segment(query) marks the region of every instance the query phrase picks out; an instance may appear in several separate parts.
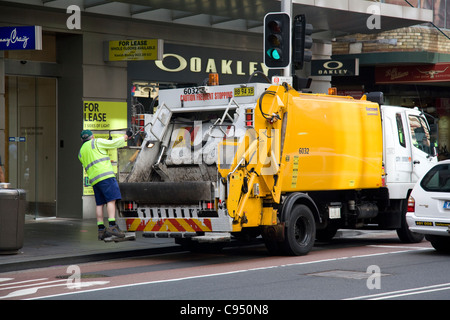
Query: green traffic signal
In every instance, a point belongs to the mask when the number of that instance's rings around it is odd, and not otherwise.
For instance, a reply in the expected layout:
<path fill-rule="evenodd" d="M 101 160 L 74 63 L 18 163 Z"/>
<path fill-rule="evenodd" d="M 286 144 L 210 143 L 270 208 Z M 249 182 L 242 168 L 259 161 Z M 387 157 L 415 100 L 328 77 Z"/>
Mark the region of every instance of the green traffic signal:
<path fill-rule="evenodd" d="M 264 64 L 269 68 L 285 68 L 290 64 L 291 28 L 290 17 L 287 13 L 281 12 L 275 12 L 273 13 L 268 13 L 264 18 Z"/>
<path fill-rule="evenodd" d="M 267 51 L 267 55 L 271 58 L 275 60 L 280 60 L 281 58 L 281 50 L 277 48 L 272 48 Z"/>

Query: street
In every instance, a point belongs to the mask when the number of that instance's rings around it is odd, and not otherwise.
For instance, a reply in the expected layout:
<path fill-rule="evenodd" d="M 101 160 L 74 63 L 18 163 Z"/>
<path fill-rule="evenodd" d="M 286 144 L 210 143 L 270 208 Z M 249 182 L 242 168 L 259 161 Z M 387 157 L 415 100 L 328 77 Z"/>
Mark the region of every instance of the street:
<path fill-rule="evenodd" d="M 357 300 L 400 299 L 443 300 L 450 299 L 450 281 L 448 267 L 450 256 L 437 253 L 426 240 L 417 244 L 402 244 L 397 238 L 395 232 L 355 231 L 347 230 L 330 242 L 318 242 L 309 255 L 296 257 L 269 256 L 263 244 L 257 243 L 251 245 L 225 248 L 222 252 L 213 254 L 184 252 L 163 254 L 66 266 L 59 266 L 0 274 L 0 300 L 37 299 L 76 300 L 124 300 L 186 300 L 178 309 L 170 312 L 192 315 L 213 310 L 197 308 L 202 304 L 197 300 L 248 300 L 253 302 L 243 307 L 222 304 L 216 305 L 216 312 L 241 314 L 246 313 L 264 312 L 264 300 Z"/>

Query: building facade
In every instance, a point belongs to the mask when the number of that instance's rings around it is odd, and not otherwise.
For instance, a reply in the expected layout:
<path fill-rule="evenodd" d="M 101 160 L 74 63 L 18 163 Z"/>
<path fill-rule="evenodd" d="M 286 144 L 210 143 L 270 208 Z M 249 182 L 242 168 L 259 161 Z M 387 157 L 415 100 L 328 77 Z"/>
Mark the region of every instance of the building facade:
<path fill-rule="evenodd" d="M 438 142 L 440 159 L 449 158 L 450 134 L 450 1 L 446 0 L 433 1 L 421 0 L 408 2 L 414 6 L 433 10 L 433 23 L 420 24 L 373 34 L 355 34 L 337 38 L 333 43 L 333 59 L 358 59 L 360 68 L 359 75 L 350 77 L 333 77 L 333 84 L 343 94 L 348 94 L 358 97 L 368 91 L 383 91 L 388 104 L 419 108 L 430 115 L 430 121 L 438 120 L 439 137 Z M 410 7 L 405 1 L 393 0 L 386 0 L 383 2 Z"/>
<path fill-rule="evenodd" d="M 39 26 L 42 30 L 42 50 L 0 50 L 0 158 L 7 181 L 15 188 L 27 190 L 28 213 L 34 217 L 95 218 L 95 204 L 83 177 L 83 170 L 76 156 L 81 145 L 80 133 L 86 123 L 94 119 L 107 119 L 118 108 L 119 118 L 126 121 L 110 127 L 96 127 L 95 134 L 106 136 L 123 133 L 132 123 L 133 108 L 142 108 L 138 111 L 151 112 L 152 102 L 160 89 L 201 85 L 210 72 L 218 73 L 221 84 L 247 82 L 253 71 L 261 71 L 269 75 L 278 73 L 265 67 L 262 54 L 262 23 L 265 12 L 279 11 L 280 1 L 243 0 L 230 9 L 211 6 L 208 0 L 194 9 L 185 1 L 167 2 L 167 8 L 151 8 L 132 1 L 39 0 L 0 1 L 0 27 L 23 26 Z M 313 52 L 315 58 L 327 58 L 331 57 L 332 39 L 335 35 L 349 34 L 366 30 L 365 22 L 370 16 L 365 7 L 340 0 L 326 0 L 315 4 L 307 0 L 296 0 L 293 6 L 293 14 L 306 12 L 316 28 Z M 162 60 L 140 61 L 112 61 L 105 56 L 110 42 L 130 39 L 162 39 L 164 48 Z M 396 26 L 408 26 L 429 20 L 428 10 L 417 9 L 386 17 L 386 31 Z M 314 77 L 312 91 L 323 92 L 330 86 L 331 77 Z M 3 44 L 17 42 L 18 37 L 10 34 L 0 40 Z M 341 22 L 349 15 L 363 22 L 350 25 Z M 318 19 L 328 15 L 328 22 Z M 366 6 L 373 2 L 361 1 Z"/>

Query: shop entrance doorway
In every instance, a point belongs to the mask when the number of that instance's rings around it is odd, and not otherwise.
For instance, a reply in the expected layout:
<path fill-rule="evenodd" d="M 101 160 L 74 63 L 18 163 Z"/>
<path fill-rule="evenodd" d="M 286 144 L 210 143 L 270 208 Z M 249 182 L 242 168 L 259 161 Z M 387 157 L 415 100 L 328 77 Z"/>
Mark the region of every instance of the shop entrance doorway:
<path fill-rule="evenodd" d="M 57 157 L 57 127 L 56 123 L 57 101 L 57 82 L 55 78 L 12 76 L 6 76 L 5 115 L 5 159 L 1 159 L 4 164 L 6 181 L 10 183 L 12 188 L 20 188 L 26 190 L 28 206 L 26 213 L 34 218 L 57 217 L 56 197 Z"/>

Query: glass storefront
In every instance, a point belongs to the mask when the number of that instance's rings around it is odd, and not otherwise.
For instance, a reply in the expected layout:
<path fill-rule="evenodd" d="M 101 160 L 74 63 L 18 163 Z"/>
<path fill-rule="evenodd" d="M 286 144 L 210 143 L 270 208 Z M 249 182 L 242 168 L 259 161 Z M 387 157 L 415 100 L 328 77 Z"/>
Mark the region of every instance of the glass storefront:
<path fill-rule="evenodd" d="M 56 207 L 57 137 L 56 118 L 57 106 L 57 82 L 56 78 L 13 76 L 6 76 L 5 87 L 6 91 L 5 98 L 5 157 L 3 161 L 6 181 L 10 183 L 12 188 L 20 188 L 26 190 L 28 206 L 27 213 L 35 218 L 56 216 Z"/>

